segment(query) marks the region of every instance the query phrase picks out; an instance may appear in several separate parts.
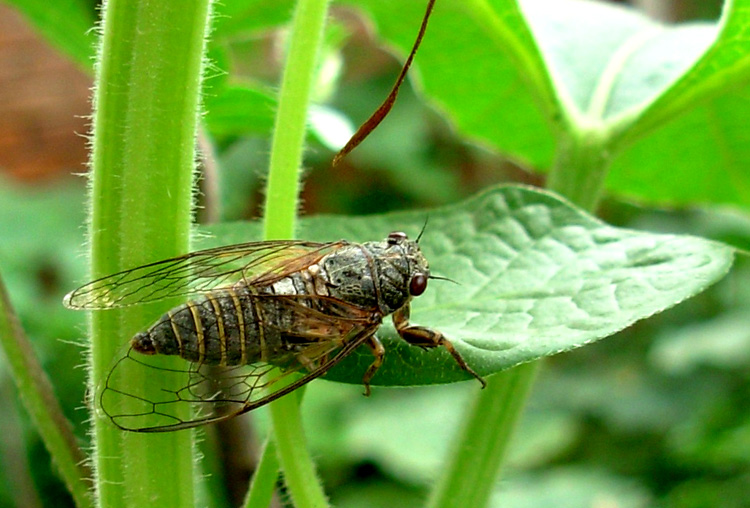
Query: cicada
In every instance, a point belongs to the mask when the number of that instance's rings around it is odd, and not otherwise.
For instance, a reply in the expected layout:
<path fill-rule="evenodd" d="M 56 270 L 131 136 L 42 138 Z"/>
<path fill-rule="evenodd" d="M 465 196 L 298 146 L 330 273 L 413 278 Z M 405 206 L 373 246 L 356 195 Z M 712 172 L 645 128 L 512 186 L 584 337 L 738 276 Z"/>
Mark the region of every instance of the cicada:
<path fill-rule="evenodd" d="M 320 376 L 362 345 L 368 346 L 374 359 L 361 380 L 368 395 L 371 381 L 387 353 L 375 334 L 384 319 L 390 314 L 399 336 L 409 344 L 426 348 L 445 348 L 465 372 L 486 384 L 440 332 L 409 323 L 410 301 L 425 292 L 431 271 L 418 243 L 401 232 L 393 232 L 383 241 L 361 243 L 288 241 L 254 242 L 204 250 L 127 270 L 91 282 L 66 295 L 65 304 L 73 309 L 110 309 L 181 297 L 187 302 L 176 306 L 132 338 L 128 351 L 116 360 L 97 396 L 101 408 L 117 427 L 132 431 L 155 432 L 185 429 L 234 417 L 277 399 Z M 149 390 L 130 386 L 118 371 L 126 364 L 158 373 L 154 380 L 174 376 L 166 385 L 178 387 Z M 187 361 L 185 369 L 166 368 L 154 359 L 161 355 L 176 355 Z M 174 407 L 191 406 L 190 418 L 175 416 Z M 303 374 L 290 383 L 280 381 L 295 371 Z"/>

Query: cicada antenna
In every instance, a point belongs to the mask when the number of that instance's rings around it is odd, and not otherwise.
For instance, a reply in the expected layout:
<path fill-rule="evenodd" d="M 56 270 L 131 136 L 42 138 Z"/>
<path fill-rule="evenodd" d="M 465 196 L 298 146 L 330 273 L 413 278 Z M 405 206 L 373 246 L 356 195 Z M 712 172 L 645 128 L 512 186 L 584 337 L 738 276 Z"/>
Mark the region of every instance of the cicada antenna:
<path fill-rule="evenodd" d="M 417 238 L 416 239 L 416 243 L 418 244 L 426 228 L 428 221 L 429 217 L 428 215 L 425 219 L 425 221 Z"/>
<path fill-rule="evenodd" d="M 431 275 L 427 278 L 429 279 L 438 280 L 443 280 L 451 282 L 455 284 L 460 285 L 460 283 L 452 279 L 445 277 L 439 276 L 435 276 Z"/>

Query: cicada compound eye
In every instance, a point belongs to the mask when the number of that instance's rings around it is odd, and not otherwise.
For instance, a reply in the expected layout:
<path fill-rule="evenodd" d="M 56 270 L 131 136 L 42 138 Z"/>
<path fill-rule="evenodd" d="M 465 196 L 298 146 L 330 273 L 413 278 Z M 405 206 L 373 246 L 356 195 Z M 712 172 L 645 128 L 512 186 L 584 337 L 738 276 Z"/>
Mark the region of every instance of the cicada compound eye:
<path fill-rule="evenodd" d="M 409 285 L 409 292 L 411 296 L 418 296 L 422 294 L 426 290 L 428 278 L 425 274 L 417 273 L 411 279 Z"/>
<path fill-rule="evenodd" d="M 402 242 L 407 239 L 407 235 L 403 232 L 397 231 L 396 232 L 392 232 L 388 235 L 387 240 L 388 245 L 396 245 Z"/>

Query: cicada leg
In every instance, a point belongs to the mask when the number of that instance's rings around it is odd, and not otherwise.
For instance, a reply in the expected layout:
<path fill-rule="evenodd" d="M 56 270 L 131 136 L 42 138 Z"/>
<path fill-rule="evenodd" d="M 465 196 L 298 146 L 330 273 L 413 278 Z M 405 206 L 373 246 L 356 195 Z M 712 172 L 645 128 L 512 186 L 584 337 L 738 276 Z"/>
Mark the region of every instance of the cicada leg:
<path fill-rule="evenodd" d="M 486 387 L 486 381 L 469 366 L 447 338 L 445 338 L 441 332 L 420 326 L 413 326 L 409 324 L 410 307 L 408 304 L 392 314 L 393 323 L 400 337 L 410 344 L 427 349 L 438 347 L 443 347 L 448 351 L 462 369 L 474 377 L 482 384 L 482 388 Z"/>
<path fill-rule="evenodd" d="M 374 361 L 368 368 L 363 377 L 362 381 L 365 388 L 364 396 L 369 396 L 371 392 L 370 386 L 370 382 L 372 378 L 383 363 L 385 355 L 385 349 L 379 339 L 373 334 L 367 341 L 368 346 L 371 350 L 374 357 Z"/>
<path fill-rule="evenodd" d="M 317 354 L 317 351 L 313 350 L 314 351 L 304 351 L 299 353 L 296 359 L 308 372 L 312 372 L 318 369 L 319 367 L 327 362 L 329 358 L 329 354 Z"/>

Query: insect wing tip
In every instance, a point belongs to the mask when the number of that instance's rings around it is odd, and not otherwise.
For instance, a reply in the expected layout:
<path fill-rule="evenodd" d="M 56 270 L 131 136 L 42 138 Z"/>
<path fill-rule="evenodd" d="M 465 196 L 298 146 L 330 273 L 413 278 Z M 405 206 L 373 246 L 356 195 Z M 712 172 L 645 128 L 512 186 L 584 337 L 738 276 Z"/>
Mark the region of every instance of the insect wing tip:
<path fill-rule="evenodd" d="M 77 291 L 71 291 L 64 296 L 63 300 L 63 304 L 66 308 L 71 309 L 79 309 L 82 307 L 75 302 L 76 296 Z"/>
<path fill-rule="evenodd" d="M 90 309 L 97 308 L 97 306 L 92 305 L 92 300 L 89 298 L 85 298 L 76 290 L 65 295 L 63 299 L 63 304 L 66 308 L 74 310 L 85 310 Z"/>
<path fill-rule="evenodd" d="M 95 286 L 91 283 L 66 294 L 63 299 L 63 305 L 67 308 L 75 310 L 89 310 L 109 308 L 119 306 L 123 306 L 122 303 L 112 298 L 111 293 L 105 288 Z"/>

